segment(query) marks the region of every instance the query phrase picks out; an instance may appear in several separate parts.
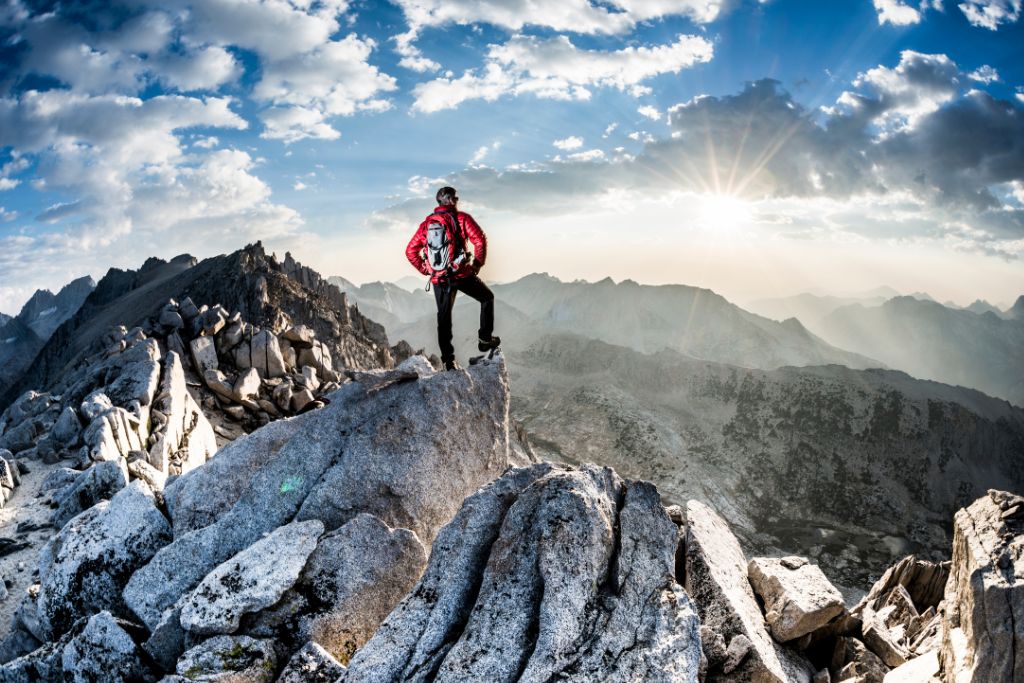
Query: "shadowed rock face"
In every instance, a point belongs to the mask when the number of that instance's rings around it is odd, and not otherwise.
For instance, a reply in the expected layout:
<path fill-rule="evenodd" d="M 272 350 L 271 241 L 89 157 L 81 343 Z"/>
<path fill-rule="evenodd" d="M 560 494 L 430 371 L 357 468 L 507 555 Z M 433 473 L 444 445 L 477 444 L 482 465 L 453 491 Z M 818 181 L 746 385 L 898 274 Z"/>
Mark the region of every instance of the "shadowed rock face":
<path fill-rule="evenodd" d="M 511 471 L 466 500 L 461 510 L 435 541 L 426 574 L 352 661 L 343 681 L 544 681 L 554 678 L 570 681 L 697 680 L 700 659 L 699 626 L 693 605 L 673 577 L 677 530 L 664 511 L 653 485 L 622 481 L 610 469 L 588 466 L 578 469 L 542 464 Z"/>

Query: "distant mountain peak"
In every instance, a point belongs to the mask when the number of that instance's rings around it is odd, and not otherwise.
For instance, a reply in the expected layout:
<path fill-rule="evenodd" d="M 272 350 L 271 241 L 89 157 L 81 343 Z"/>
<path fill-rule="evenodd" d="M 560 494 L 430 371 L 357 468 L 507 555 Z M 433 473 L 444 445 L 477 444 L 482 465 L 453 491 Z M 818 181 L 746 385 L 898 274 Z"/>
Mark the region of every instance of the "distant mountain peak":
<path fill-rule="evenodd" d="M 1012 307 L 1006 311 L 1007 317 L 1016 320 L 1024 320 L 1024 295 L 1020 295 Z"/>

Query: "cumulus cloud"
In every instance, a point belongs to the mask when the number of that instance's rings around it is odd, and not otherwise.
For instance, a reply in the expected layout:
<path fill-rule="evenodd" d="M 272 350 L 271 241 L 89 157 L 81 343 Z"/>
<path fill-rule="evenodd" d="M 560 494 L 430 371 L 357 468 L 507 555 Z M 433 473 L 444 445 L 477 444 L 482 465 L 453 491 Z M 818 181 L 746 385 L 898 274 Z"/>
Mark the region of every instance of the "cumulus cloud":
<path fill-rule="evenodd" d="M 552 145 L 563 151 L 567 151 L 580 148 L 583 144 L 584 140 L 576 136 L 571 136 L 567 138 L 555 140 Z"/>
<path fill-rule="evenodd" d="M 675 72 L 712 59 L 713 45 L 703 37 L 680 34 L 674 43 L 652 46 L 630 47 L 610 51 L 579 49 L 566 35 L 540 39 L 535 36 L 515 35 L 508 42 L 489 46 L 485 65 L 480 69 L 467 70 L 460 78 L 440 78 L 416 85 L 413 109 L 427 113 L 453 108 L 468 100 L 479 99 L 493 101 L 505 95 L 531 94 L 540 98 L 585 100 L 591 98 L 591 88 L 610 87 L 627 90 L 654 76 Z"/>
<path fill-rule="evenodd" d="M 661 113 L 656 107 L 646 105 L 638 108 L 638 113 L 645 117 L 655 121 L 661 120 L 662 115 Z"/>
<path fill-rule="evenodd" d="M 874 6 L 878 13 L 878 20 L 879 24 L 884 24 L 888 23 L 897 26 L 903 26 L 916 24 L 921 21 L 921 13 L 916 9 L 907 4 L 901 0 L 873 0 Z"/>
<path fill-rule="evenodd" d="M 989 84 L 999 81 L 999 75 L 997 70 L 989 65 L 984 65 L 968 74 L 970 79 L 983 84 Z"/>
<path fill-rule="evenodd" d="M 685 193 L 726 195 L 752 202 L 758 208 L 759 222 L 783 236 L 815 235 L 824 231 L 867 239 L 901 239 L 931 241 L 953 248 L 1011 258 L 1024 255 L 1024 216 L 1020 188 L 1024 186 L 1024 109 L 1019 102 L 1003 100 L 964 84 L 970 80 L 947 56 L 906 52 L 896 65 L 881 65 L 860 75 L 836 105 L 823 111 L 807 109 L 772 79 L 753 82 L 736 94 L 718 97 L 699 96 L 668 109 L 669 136 L 658 138 L 640 131 L 633 135 L 646 143 L 640 154 L 606 156 L 573 143 L 574 154 L 527 168 L 469 168 L 434 182 L 454 185 L 477 205 L 496 211 L 572 215 L 604 205 L 614 212 L 626 196 L 633 202 L 663 202 Z M 375 217 L 378 225 L 407 224 L 420 205 L 402 202 Z M 771 217 L 785 214 L 784 223 Z"/>
<path fill-rule="evenodd" d="M 957 5 L 971 24 L 991 30 L 997 30 L 1001 24 L 1015 23 L 1021 16 L 1022 0 L 967 0 Z"/>

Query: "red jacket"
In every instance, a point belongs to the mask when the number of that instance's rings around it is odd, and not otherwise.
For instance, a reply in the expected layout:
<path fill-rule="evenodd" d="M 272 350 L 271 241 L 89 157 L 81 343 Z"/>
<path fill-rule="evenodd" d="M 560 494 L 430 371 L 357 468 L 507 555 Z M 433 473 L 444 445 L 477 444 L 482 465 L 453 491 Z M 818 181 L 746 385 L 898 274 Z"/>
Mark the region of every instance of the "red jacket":
<path fill-rule="evenodd" d="M 461 264 L 453 274 L 455 279 L 461 279 L 472 275 L 485 263 L 487 246 L 485 234 L 473 218 L 466 212 L 457 212 L 458 224 L 455 233 L 465 246 L 466 241 L 472 244 L 475 266 L 468 263 L 468 259 Z M 431 269 L 424 254 L 427 240 L 427 225 L 431 216 L 441 214 L 446 216 L 446 220 L 451 228 L 451 207 L 440 206 L 422 222 L 406 248 L 407 259 L 420 273 L 431 276 L 431 282 L 436 284 L 447 277 L 446 271 L 436 272 Z"/>

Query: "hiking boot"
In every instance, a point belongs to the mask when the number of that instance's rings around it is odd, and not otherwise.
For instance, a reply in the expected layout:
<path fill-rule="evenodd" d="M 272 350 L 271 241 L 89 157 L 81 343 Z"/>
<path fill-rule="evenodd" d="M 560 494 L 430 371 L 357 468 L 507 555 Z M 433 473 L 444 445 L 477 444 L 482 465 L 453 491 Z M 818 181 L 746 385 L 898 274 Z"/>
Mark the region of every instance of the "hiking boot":
<path fill-rule="evenodd" d="M 451 371 L 460 370 L 461 368 L 455 360 L 447 360 L 443 362 L 443 366 L 445 371 Z"/>
<path fill-rule="evenodd" d="M 487 352 L 499 347 L 500 343 L 500 337 L 492 335 L 489 341 L 481 339 L 478 340 L 478 348 L 480 352 Z"/>

